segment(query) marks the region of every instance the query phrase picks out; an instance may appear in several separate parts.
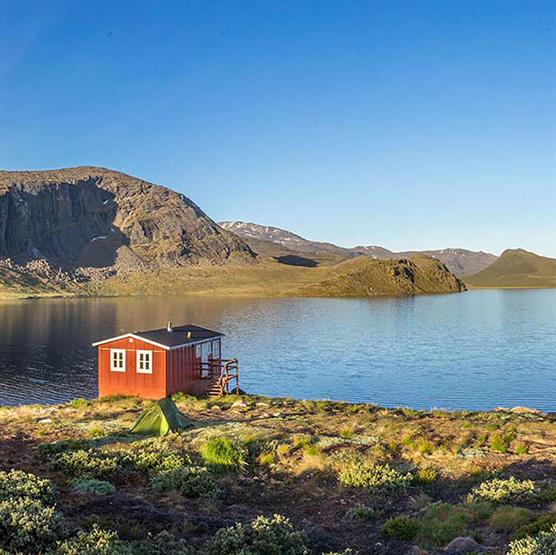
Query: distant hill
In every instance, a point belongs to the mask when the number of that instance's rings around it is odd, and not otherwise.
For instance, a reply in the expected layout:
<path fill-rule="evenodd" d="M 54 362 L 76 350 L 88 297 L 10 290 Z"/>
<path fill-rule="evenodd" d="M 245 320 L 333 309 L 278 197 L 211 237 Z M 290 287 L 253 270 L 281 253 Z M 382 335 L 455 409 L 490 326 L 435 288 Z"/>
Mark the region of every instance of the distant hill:
<path fill-rule="evenodd" d="M 451 272 L 458 276 L 475 273 L 487 267 L 495 261 L 497 257 L 492 254 L 479 251 L 474 251 L 458 248 L 449 248 L 438 250 L 395 252 L 380 246 L 358 246 L 351 248 L 345 248 L 333 244 L 308 240 L 296 234 L 279 228 L 238 221 L 225 221 L 218 224 L 224 228 L 234 233 L 245 240 L 253 250 L 262 256 L 285 257 L 295 261 L 294 255 L 302 255 L 312 259 L 317 263 L 330 262 L 330 257 L 333 256 L 332 262 L 336 263 L 340 259 L 347 259 L 362 255 L 375 259 L 388 259 L 411 258 L 418 256 L 428 256 L 439 260 L 446 265 Z M 327 255 L 321 262 L 316 260 L 315 255 Z"/>
<path fill-rule="evenodd" d="M 50 171 L 0 171 L 0 257 L 21 264 L 40 259 L 66 270 L 78 268 L 132 268 L 188 265 L 204 261 L 219 264 L 227 262 L 252 262 L 256 257 L 246 243 L 236 235 L 221 228 L 187 197 L 169 189 L 119 172 L 97 167 L 77 167 Z"/>
<path fill-rule="evenodd" d="M 556 259 L 540 256 L 522 249 L 510 249 L 503 252 L 497 260 L 489 267 L 473 275 L 464 277 L 465 283 L 475 287 L 556 287 Z"/>
<path fill-rule="evenodd" d="M 317 283 L 307 285 L 299 289 L 297 293 L 304 296 L 347 297 L 366 297 L 427 294 L 461 292 L 466 290 L 465 285 L 455 276 L 440 261 L 425 257 L 417 257 L 413 259 L 387 260 L 371 260 L 362 256 L 338 265 L 335 269 L 335 275 Z"/>

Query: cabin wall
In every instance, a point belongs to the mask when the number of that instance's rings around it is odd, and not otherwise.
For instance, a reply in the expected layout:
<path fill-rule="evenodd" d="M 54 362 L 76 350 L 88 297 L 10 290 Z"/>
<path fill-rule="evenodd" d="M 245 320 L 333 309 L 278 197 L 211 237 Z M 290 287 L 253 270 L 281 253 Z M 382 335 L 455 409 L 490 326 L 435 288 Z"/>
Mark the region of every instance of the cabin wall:
<path fill-rule="evenodd" d="M 205 379 L 201 377 L 201 363 L 204 355 L 205 361 L 211 358 L 221 360 L 221 339 L 217 338 L 212 340 L 197 344 L 191 345 L 177 349 L 173 349 L 167 352 L 167 377 L 166 379 L 168 395 L 181 391 L 193 395 L 201 395 L 205 394 L 210 383 L 210 379 Z M 213 356 L 213 347 L 216 342 L 218 345 L 218 357 Z"/>
<path fill-rule="evenodd" d="M 166 387 L 166 350 L 146 342 L 133 338 L 124 338 L 98 346 L 98 378 L 99 398 L 111 395 L 128 395 L 154 399 L 160 399 L 167 396 Z M 152 374 L 136 373 L 136 350 L 152 351 L 153 363 Z M 126 353 L 126 365 L 125 372 L 116 372 L 111 370 L 110 349 L 124 349 Z"/>

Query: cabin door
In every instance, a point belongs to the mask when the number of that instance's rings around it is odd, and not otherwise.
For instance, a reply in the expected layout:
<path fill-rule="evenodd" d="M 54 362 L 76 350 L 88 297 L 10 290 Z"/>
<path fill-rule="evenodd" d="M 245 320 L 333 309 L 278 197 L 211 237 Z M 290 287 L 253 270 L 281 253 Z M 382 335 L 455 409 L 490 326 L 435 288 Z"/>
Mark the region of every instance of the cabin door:
<path fill-rule="evenodd" d="M 210 377 L 209 362 L 210 347 L 210 343 L 200 343 L 201 359 L 201 364 L 202 372 L 201 374 L 204 379 Z"/>

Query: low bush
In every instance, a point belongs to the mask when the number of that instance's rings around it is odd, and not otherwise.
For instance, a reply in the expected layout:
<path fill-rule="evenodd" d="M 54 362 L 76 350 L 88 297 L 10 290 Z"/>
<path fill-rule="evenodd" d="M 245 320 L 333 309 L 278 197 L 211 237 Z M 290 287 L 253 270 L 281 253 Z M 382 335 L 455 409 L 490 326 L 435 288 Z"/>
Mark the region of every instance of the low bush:
<path fill-rule="evenodd" d="M 348 512 L 348 516 L 353 519 L 370 520 L 376 520 L 382 515 L 383 511 L 375 509 L 371 507 L 364 505 L 359 505 L 354 507 Z"/>
<path fill-rule="evenodd" d="M 222 471 L 236 470 L 242 467 L 245 463 L 246 450 L 244 446 L 225 437 L 216 437 L 207 441 L 201 448 L 201 454 L 205 463 L 210 466 Z"/>
<path fill-rule="evenodd" d="M 209 543 L 207 550 L 207 555 L 259 555 L 263 554 L 274 555 L 308 555 L 309 551 L 305 544 L 306 538 L 304 533 L 296 531 L 288 519 L 281 515 L 275 515 L 271 518 L 259 516 L 249 524 L 239 523 L 233 526 L 218 530 L 213 538 Z"/>
<path fill-rule="evenodd" d="M 373 464 L 366 461 L 353 458 L 349 458 L 342 461 L 339 466 L 338 471 L 338 479 L 342 485 L 363 488 L 370 492 L 378 492 L 386 490 L 391 490 L 404 489 L 410 484 L 412 477 L 410 473 L 405 474 L 387 465 Z"/>
<path fill-rule="evenodd" d="M 160 492 L 167 492 L 176 491 L 186 496 L 195 498 L 200 497 L 215 498 L 219 496 L 220 492 L 220 487 L 206 467 L 193 466 L 184 466 L 176 469 L 159 472 L 151 478 L 151 484 L 154 489 Z"/>
<path fill-rule="evenodd" d="M 7 499 L 22 498 L 28 498 L 35 499 L 43 503 L 50 504 L 54 502 L 56 497 L 56 492 L 54 487 L 49 480 L 40 478 L 32 474 L 17 470 L 12 470 L 8 472 L 4 471 L 0 472 L 0 501 Z"/>
<path fill-rule="evenodd" d="M 116 532 L 101 529 L 96 524 L 88 531 L 79 531 L 74 537 L 58 543 L 56 548 L 52 555 L 132 555 L 130 548 L 120 541 Z"/>
<path fill-rule="evenodd" d="M 517 530 L 531 521 L 534 517 L 534 513 L 527 509 L 519 507 L 505 506 L 500 506 L 494 511 L 489 520 L 489 526 L 496 531 L 501 532 L 512 532 Z"/>
<path fill-rule="evenodd" d="M 0 548 L 17 553 L 33 554 L 42 552 L 55 541 L 62 537 L 65 531 L 63 516 L 51 506 L 46 506 L 37 499 L 22 497 L 0 501 Z"/>
<path fill-rule="evenodd" d="M 549 531 L 553 525 L 556 525 L 556 513 L 548 513 L 537 517 L 531 522 L 519 528 L 515 534 L 513 534 L 512 539 L 522 539 L 528 536 L 533 536 L 541 532 Z"/>
<path fill-rule="evenodd" d="M 72 492 L 77 493 L 91 494 L 96 496 L 100 496 L 114 494 L 117 489 L 109 482 L 92 478 L 83 477 L 85 478 L 76 478 L 71 481 L 69 485 Z"/>
<path fill-rule="evenodd" d="M 177 538 L 167 531 L 162 531 L 151 539 L 144 541 L 140 541 L 132 542 L 132 555 L 192 555 L 196 554 L 199 555 L 199 551 L 192 551 L 185 540 Z"/>
<path fill-rule="evenodd" d="M 507 555 L 554 555 L 556 552 L 556 523 L 549 530 L 540 532 L 534 536 L 528 536 L 522 539 L 512 541 L 509 546 Z"/>
<path fill-rule="evenodd" d="M 135 449 L 135 450 L 115 452 L 122 466 L 126 466 L 135 470 L 160 472 L 161 471 L 173 470 L 181 467 L 191 465 L 191 460 L 189 456 L 183 452 L 179 453 L 149 450 L 141 450 Z"/>
<path fill-rule="evenodd" d="M 91 449 L 85 450 L 80 449 L 73 451 L 66 451 L 55 455 L 52 461 L 54 467 L 71 476 L 80 476 L 103 477 L 114 473 L 118 470 L 119 464 L 119 460 L 117 456 L 104 452 Z"/>
<path fill-rule="evenodd" d="M 382 533 L 387 536 L 399 540 L 410 541 L 416 538 L 421 528 L 420 522 L 416 519 L 410 517 L 400 516 L 400 517 L 389 518 L 383 525 L 381 529 Z"/>
<path fill-rule="evenodd" d="M 421 520 L 421 535 L 426 543 L 439 547 L 444 545 L 453 539 L 466 534 L 468 523 L 472 517 L 470 511 L 465 507 L 443 503 L 436 503 L 429 506 L 426 511 Z"/>
<path fill-rule="evenodd" d="M 469 497 L 471 501 L 483 500 L 498 503 L 528 501 L 535 498 L 538 493 L 535 483 L 531 480 L 518 480 L 512 476 L 506 479 L 498 478 L 483 482 L 477 487 L 473 489 Z"/>

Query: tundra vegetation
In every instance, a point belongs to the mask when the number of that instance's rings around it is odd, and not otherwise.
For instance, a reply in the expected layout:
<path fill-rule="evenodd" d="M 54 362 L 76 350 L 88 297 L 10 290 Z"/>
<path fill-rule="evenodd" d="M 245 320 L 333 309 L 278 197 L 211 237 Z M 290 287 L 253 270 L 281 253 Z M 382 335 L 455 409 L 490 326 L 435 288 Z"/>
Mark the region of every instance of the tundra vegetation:
<path fill-rule="evenodd" d="M 91 554 L 178 554 L 222 555 L 372 554 L 441 553 L 450 544 L 450 553 L 487 552 L 502 555 L 544 555 L 556 553 L 556 417 L 532 411 L 453 412 L 387 409 L 371 405 L 240 396 L 230 396 L 219 400 L 194 398 L 178 394 L 175 402 L 195 427 L 161 438 L 129 434 L 130 427 L 150 402 L 133 398 L 115 398 L 95 401 L 77 400 L 65 405 L 0 408 L 0 554 L 86 555 Z"/>

